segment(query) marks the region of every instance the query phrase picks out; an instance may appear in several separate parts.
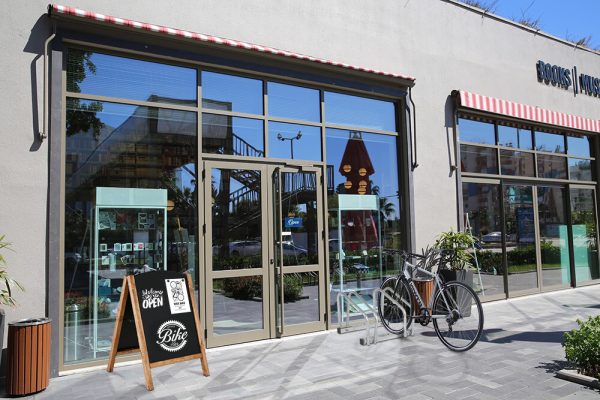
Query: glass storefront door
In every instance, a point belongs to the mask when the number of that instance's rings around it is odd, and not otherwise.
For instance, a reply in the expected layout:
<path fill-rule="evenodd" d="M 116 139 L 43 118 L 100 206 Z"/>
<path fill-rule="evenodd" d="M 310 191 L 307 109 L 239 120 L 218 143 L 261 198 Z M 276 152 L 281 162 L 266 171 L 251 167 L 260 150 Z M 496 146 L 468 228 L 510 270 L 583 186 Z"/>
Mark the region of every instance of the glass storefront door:
<path fill-rule="evenodd" d="M 316 168 L 287 168 L 253 164 L 218 162 L 205 162 L 205 209 L 206 233 L 205 237 L 206 273 L 206 316 L 207 342 L 210 347 L 325 329 L 324 304 L 323 221 L 321 171 Z"/>
<path fill-rule="evenodd" d="M 504 234 L 507 269 L 507 280 L 509 297 L 539 290 L 538 263 L 538 248 L 537 231 L 535 221 L 535 212 L 534 195 L 535 187 L 528 185 L 504 184 L 503 188 L 504 216 L 505 226 Z"/>
<path fill-rule="evenodd" d="M 321 202 L 321 193 L 322 183 L 320 170 L 316 168 L 285 168 L 275 167 L 272 171 L 273 236 L 274 262 L 274 281 L 275 333 L 277 337 L 325 329 L 324 275 L 323 222 L 323 210 Z"/>

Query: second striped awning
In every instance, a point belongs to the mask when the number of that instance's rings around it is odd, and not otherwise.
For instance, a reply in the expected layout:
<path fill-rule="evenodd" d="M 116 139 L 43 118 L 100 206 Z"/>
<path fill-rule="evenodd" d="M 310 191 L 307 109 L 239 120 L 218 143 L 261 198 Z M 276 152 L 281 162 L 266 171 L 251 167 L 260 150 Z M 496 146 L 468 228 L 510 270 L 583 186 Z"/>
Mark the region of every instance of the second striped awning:
<path fill-rule="evenodd" d="M 568 128 L 600 133 L 600 121 L 583 117 L 550 110 L 543 109 L 539 107 L 518 103 L 465 91 L 459 91 L 459 100 L 462 107 L 503 115 L 525 120 Z"/>

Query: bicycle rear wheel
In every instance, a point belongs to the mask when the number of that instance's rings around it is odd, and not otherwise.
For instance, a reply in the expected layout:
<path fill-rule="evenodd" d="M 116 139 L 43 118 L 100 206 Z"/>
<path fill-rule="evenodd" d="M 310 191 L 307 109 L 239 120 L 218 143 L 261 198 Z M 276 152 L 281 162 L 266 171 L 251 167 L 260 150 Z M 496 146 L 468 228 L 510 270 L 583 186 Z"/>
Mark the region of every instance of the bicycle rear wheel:
<path fill-rule="evenodd" d="M 433 325 L 437 335 L 445 346 L 454 351 L 466 351 L 472 348 L 478 341 L 482 333 L 484 318 L 481 303 L 475 292 L 467 285 L 461 282 L 448 282 L 442 290 L 438 292 L 434 300 L 432 313 L 433 319 Z M 444 318 L 436 318 L 436 316 L 444 316 Z"/>
<path fill-rule="evenodd" d="M 391 333 L 399 335 L 404 334 L 404 315 L 401 308 L 388 299 L 384 297 L 382 307 L 380 297 L 377 302 L 378 308 L 378 313 L 383 326 Z M 406 327 L 408 328 L 412 321 L 412 305 L 410 292 L 404 281 L 400 280 L 396 277 L 390 277 L 383 282 L 380 288 L 393 298 L 396 302 L 402 306 L 406 314 Z"/>

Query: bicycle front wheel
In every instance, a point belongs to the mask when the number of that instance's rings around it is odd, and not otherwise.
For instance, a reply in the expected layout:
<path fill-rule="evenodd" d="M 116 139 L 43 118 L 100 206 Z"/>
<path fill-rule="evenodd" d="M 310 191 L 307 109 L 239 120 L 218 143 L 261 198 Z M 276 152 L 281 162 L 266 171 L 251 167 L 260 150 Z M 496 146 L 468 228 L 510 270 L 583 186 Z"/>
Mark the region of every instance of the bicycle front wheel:
<path fill-rule="evenodd" d="M 448 282 L 442 290 L 438 292 L 434 300 L 432 313 L 433 321 L 433 325 L 437 335 L 445 346 L 454 351 L 466 351 L 472 348 L 478 341 L 482 333 L 484 318 L 481 303 L 478 297 L 471 287 L 461 282 Z"/>
<path fill-rule="evenodd" d="M 378 298 L 378 313 L 383 326 L 391 333 L 399 335 L 404 334 L 404 321 L 407 329 L 412 321 L 412 308 L 411 295 L 405 282 L 395 277 L 391 277 L 382 282 L 381 289 L 394 299 L 397 304 L 384 297 L 383 302 Z M 405 310 L 405 315 L 401 309 L 398 304 Z"/>

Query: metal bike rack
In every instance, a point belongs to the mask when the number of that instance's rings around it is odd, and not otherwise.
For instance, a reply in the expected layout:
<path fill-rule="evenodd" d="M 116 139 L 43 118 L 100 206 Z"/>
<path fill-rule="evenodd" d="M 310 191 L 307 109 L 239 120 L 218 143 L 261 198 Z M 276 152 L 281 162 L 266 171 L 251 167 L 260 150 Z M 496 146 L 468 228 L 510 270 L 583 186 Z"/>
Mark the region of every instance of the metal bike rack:
<path fill-rule="evenodd" d="M 363 345 L 369 345 L 377 342 L 377 329 L 379 321 L 376 309 L 370 304 L 359 294 L 353 290 L 350 290 L 338 293 L 337 298 L 338 330 L 339 334 L 356 331 L 358 327 L 350 327 L 350 307 L 351 305 L 364 317 L 365 337 L 360 339 L 360 343 Z M 345 300 L 345 321 L 342 321 L 342 299 Z M 362 310 L 363 306 L 367 308 L 367 310 Z M 355 301 L 357 298 L 360 302 Z"/>
<path fill-rule="evenodd" d="M 383 307 L 384 298 L 391 302 L 398 307 L 401 311 L 403 315 L 403 330 L 402 337 L 407 337 L 412 334 L 412 326 L 409 330 L 406 323 L 407 319 L 407 315 L 405 309 L 395 299 L 391 297 L 389 292 L 393 289 L 389 287 L 385 289 L 377 288 L 373 291 L 373 308 L 376 309 Z M 380 302 L 379 304 L 376 304 L 378 297 Z M 382 296 L 377 296 L 379 294 Z"/>

